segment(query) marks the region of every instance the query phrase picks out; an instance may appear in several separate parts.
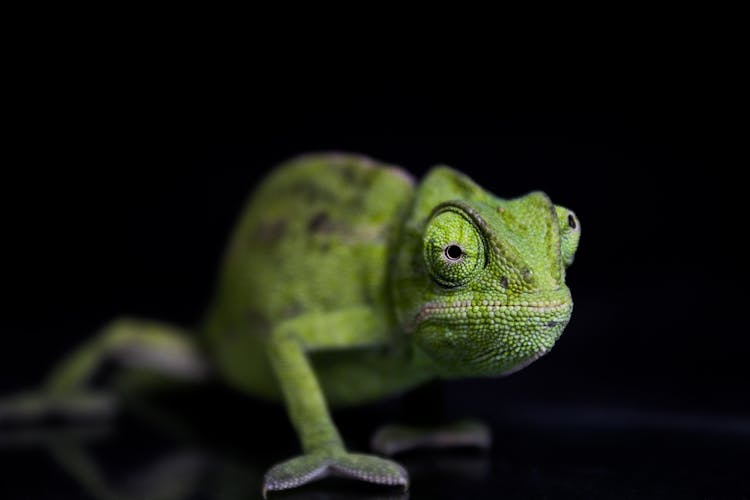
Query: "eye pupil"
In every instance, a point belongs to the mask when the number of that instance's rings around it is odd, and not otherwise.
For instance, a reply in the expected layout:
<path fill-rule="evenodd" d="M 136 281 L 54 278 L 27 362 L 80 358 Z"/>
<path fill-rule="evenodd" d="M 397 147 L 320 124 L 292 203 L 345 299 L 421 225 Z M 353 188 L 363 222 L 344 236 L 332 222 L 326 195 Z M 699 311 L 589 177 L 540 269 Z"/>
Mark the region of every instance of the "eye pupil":
<path fill-rule="evenodd" d="M 569 214 L 567 219 L 568 223 L 569 226 L 574 229 L 578 226 L 577 225 L 575 218 L 572 214 Z"/>
<path fill-rule="evenodd" d="M 457 245 L 453 244 L 449 245 L 445 248 L 445 256 L 450 260 L 456 261 L 460 259 L 463 255 L 463 251 L 461 247 Z"/>

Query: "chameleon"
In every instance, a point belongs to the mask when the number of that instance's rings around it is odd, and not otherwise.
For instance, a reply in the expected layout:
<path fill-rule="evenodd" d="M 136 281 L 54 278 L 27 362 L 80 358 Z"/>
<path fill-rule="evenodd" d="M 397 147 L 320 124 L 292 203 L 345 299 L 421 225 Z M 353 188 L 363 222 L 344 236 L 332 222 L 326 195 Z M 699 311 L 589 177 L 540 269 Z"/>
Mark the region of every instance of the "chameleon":
<path fill-rule="evenodd" d="M 509 200 L 497 197 L 457 170 L 444 166 L 433 167 L 419 183 L 403 169 L 358 154 L 318 153 L 293 158 L 275 168 L 254 190 L 241 213 L 220 266 L 215 293 L 200 324 L 192 330 L 144 319 L 124 318 L 114 320 L 55 366 L 40 389 L 0 400 L 0 420 L 27 419 L 50 413 L 73 417 L 111 414 L 119 397 L 113 389 L 94 389 L 91 379 L 105 360 L 114 360 L 129 370 L 152 370 L 183 381 L 216 378 L 246 394 L 283 403 L 300 442 L 302 454 L 270 467 L 263 480 L 263 493 L 292 488 L 329 476 L 342 476 L 376 484 L 408 487 L 408 473 L 398 462 L 378 455 L 349 452 L 332 419 L 330 408 L 364 404 L 409 390 L 433 379 L 502 376 L 520 370 L 550 351 L 570 320 L 573 302 L 564 278 L 577 250 L 581 227 L 577 216 L 539 191 Z M 399 434 L 383 434 L 379 450 L 399 449 Z M 446 435 L 475 432 L 455 428 Z"/>

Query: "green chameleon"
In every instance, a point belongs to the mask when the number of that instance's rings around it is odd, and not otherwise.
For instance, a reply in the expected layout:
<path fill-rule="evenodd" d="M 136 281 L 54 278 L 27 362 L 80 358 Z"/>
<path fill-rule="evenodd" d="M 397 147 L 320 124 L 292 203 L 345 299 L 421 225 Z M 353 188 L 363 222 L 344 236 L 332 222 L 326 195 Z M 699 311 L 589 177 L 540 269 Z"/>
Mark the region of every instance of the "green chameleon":
<path fill-rule="evenodd" d="M 550 350 L 569 321 L 573 303 L 564 279 L 579 242 L 580 223 L 572 211 L 554 204 L 540 191 L 507 201 L 487 192 L 465 175 L 446 167 L 434 167 L 418 185 L 406 171 L 358 155 L 320 154 L 297 158 L 275 169 L 251 196 L 226 251 L 214 299 L 195 334 L 161 323 L 131 319 L 116 320 L 54 368 L 42 390 L 6 399 L 0 405 L 0 419 L 27 419 L 50 413 L 70 416 L 107 414 L 116 400 L 113 392 L 95 392 L 88 383 L 105 359 L 116 359 L 126 366 L 154 370 L 182 380 L 217 377 L 247 394 L 283 401 L 300 440 L 303 454 L 271 467 L 264 477 L 264 491 L 292 488 L 326 476 L 343 476 L 379 484 L 408 486 L 407 471 L 393 460 L 348 452 L 327 408 L 363 404 L 412 388 L 431 379 L 505 375 L 521 369 Z M 430 441 L 396 431 L 381 433 L 376 448 L 386 452 Z M 470 441 L 478 429 L 453 426 L 438 437 L 444 442 Z"/>

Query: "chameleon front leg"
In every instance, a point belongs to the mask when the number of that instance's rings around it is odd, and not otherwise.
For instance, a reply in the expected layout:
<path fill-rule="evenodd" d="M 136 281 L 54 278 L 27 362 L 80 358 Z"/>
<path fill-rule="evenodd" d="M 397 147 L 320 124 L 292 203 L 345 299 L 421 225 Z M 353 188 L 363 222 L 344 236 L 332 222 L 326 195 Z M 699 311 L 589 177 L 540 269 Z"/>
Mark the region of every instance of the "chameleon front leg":
<path fill-rule="evenodd" d="M 363 309 L 314 317 L 298 318 L 281 325 L 274 332 L 268 342 L 268 355 L 282 391 L 290 419 L 300 439 L 304 454 L 276 465 L 267 472 L 264 479 L 263 494 L 270 490 L 279 490 L 291 488 L 325 477 L 336 476 L 351 478 L 378 484 L 408 487 L 408 475 L 404 468 L 395 462 L 374 456 L 347 452 L 343 442 L 332 420 L 321 388 L 307 355 L 307 351 L 324 348 L 349 347 L 377 342 L 373 334 L 372 312 Z M 360 334 L 344 335 L 323 334 L 325 324 L 329 328 L 348 325 L 348 329 L 361 327 Z"/>

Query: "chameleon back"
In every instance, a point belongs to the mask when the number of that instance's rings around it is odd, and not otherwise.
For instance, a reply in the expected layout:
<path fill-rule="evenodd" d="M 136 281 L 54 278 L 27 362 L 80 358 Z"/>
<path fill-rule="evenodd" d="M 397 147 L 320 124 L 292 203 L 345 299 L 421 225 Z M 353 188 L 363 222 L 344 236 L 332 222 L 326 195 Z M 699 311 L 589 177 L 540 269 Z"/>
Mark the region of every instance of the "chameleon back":
<path fill-rule="evenodd" d="M 293 160 L 276 168 L 251 196 L 231 238 L 220 273 L 217 292 L 204 327 L 208 348 L 225 377 L 239 387 L 262 396 L 275 397 L 275 385 L 265 358 L 263 340 L 275 325 L 303 314 L 332 311 L 362 305 L 387 311 L 387 261 L 395 230 L 412 197 L 413 181 L 401 170 L 374 162 L 368 158 L 346 155 L 310 155 Z"/>

